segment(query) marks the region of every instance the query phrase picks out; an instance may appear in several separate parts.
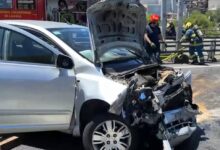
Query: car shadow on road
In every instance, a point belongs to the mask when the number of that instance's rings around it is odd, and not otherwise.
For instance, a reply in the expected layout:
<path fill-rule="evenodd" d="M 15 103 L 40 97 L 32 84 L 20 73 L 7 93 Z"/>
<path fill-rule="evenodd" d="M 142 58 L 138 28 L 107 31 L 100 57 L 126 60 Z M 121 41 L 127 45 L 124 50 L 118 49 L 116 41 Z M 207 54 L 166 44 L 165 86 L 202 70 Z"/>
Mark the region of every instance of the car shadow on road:
<path fill-rule="evenodd" d="M 42 132 L 38 133 L 31 133 L 25 134 L 22 138 L 22 143 L 20 144 L 30 146 L 36 148 L 47 150 L 72 150 L 74 149 L 79 150 L 83 150 L 82 144 L 80 138 L 76 138 L 71 135 L 66 134 L 58 132 Z"/>
<path fill-rule="evenodd" d="M 20 139 L 18 143 L 17 142 L 17 146 L 22 145 L 24 145 L 32 147 L 36 149 L 53 150 L 72 150 L 74 149 L 79 150 L 83 150 L 82 141 L 81 143 L 81 138 L 75 138 L 71 135 L 66 134 L 58 132 L 41 132 L 37 133 L 29 133 L 18 135 L 17 135 Z M 177 150 L 197 150 L 200 143 L 200 142 L 210 140 L 206 136 L 205 132 L 205 128 L 201 128 L 199 125 L 197 129 L 190 138 L 174 149 Z M 159 150 L 158 146 L 162 144 L 160 141 L 160 144 L 158 139 L 155 143 L 156 147 L 151 148 L 147 149 L 147 150 Z M 145 148 L 142 150 L 146 150 Z"/>
<path fill-rule="evenodd" d="M 200 143 L 200 142 L 209 140 L 210 139 L 206 136 L 205 129 L 200 127 L 199 125 L 197 129 L 190 138 L 185 141 L 175 148 L 175 150 L 197 150 Z"/>

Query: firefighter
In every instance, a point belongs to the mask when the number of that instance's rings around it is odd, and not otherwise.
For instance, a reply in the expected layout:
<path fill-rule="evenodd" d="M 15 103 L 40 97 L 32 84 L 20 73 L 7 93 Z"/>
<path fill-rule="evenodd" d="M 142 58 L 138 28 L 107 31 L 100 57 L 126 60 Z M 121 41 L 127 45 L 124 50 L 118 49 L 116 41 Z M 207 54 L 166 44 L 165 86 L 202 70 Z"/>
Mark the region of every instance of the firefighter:
<path fill-rule="evenodd" d="M 204 64 L 203 46 L 203 35 L 201 31 L 198 27 L 197 25 L 193 25 L 191 22 L 187 22 L 185 25 L 185 32 L 183 36 L 180 41 L 180 43 L 184 41 L 189 41 L 190 45 L 189 46 L 189 51 L 190 57 L 192 60 L 192 64 Z M 199 61 L 198 60 L 197 55 L 194 53 L 196 52 L 198 53 Z"/>
<path fill-rule="evenodd" d="M 166 35 L 166 36 L 171 38 L 174 39 L 175 39 L 176 35 L 176 33 L 175 26 L 173 22 L 169 22 L 168 24 L 167 22 Z"/>
<path fill-rule="evenodd" d="M 159 26 L 160 16 L 156 14 L 152 14 L 150 17 L 150 21 L 146 28 L 145 34 L 144 35 L 144 39 L 146 46 L 147 47 L 145 47 L 148 53 L 152 60 L 156 61 L 158 63 L 162 63 L 161 59 L 160 58 L 161 49 L 160 48 L 160 41 L 163 42 L 165 42 L 164 41 L 161 34 L 161 30 Z"/>

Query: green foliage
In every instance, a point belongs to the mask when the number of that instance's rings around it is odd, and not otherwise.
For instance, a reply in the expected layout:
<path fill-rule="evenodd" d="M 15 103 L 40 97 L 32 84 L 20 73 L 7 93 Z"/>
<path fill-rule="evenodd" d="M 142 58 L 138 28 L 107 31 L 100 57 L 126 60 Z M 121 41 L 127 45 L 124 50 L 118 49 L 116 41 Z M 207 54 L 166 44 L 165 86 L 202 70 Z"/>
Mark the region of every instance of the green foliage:
<path fill-rule="evenodd" d="M 147 23 L 149 23 L 150 17 L 151 14 L 147 14 L 146 12 L 146 19 Z"/>
<path fill-rule="evenodd" d="M 217 27 L 219 26 L 220 22 L 220 9 L 219 9 L 215 11 L 208 11 L 204 14 L 198 11 L 195 11 L 191 13 L 189 17 L 184 20 L 184 24 L 185 23 L 189 21 L 193 23 L 193 24 L 197 24 L 202 30 L 205 35 L 208 36 L 213 36 L 215 37 L 220 35 L 220 32 L 218 28 Z"/>
<path fill-rule="evenodd" d="M 214 14 L 213 17 L 213 18 L 216 23 L 220 23 L 220 9 L 218 9 L 212 13 Z"/>
<path fill-rule="evenodd" d="M 204 29 L 211 28 L 215 26 L 215 23 L 211 21 L 209 17 L 207 17 L 209 16 L 198 11 L 193 11 L 195 12 L 192 12 L 190 16 L 187 18 L 186 18 L 184 22 L 185 22 L 185 23 L 189 21 L 193 23 L 193 24 L 197 24 L 199 26 Z"/>
<path fill-rule="evenodd" d="M 207 18 L 208 17 L 210 21 L 215 23 L 215 11 L 210 11 L 212 10 L 206 12 L 206 14 Z"/>

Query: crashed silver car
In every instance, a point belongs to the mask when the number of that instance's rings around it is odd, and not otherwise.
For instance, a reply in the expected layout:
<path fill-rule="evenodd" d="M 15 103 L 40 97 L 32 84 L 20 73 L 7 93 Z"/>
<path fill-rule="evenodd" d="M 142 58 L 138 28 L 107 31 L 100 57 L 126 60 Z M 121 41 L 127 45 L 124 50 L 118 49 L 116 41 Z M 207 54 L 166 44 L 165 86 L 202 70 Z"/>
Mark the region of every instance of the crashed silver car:
<path fill-rule="evenodd" d="M 0 44 L 2 50 L 0 82 L 1 93 L 0 118 L 0 133 L 30 132 L 56 130 L 83 137 L 83 144 L 86 150 L 138 150 L 137 144 L 148 148 L 153 138 L 163 142 L 163 148 L 171 148 L 188 138 L 196 129 L 196 116 L 198 109 L 196 105 L 192 104 L 191 77 L 191 72 L 184 72 L 161 66 L 151 61 L 143 46 L 143 37 L 145 26 L 145 9 L 141 4 L 135 1 L 121 0 L 107 0 L 96 3 L 88 9 L 89 32 L 87 27 L 62 23 L 45 21 L 11 20 L 0 21 L 8 24 L 6 25 L 0 23 L 0 33 L 4 44 Z M 8 25 L 9 24 L 21 28 L 19 29 Z M 92 47 L 90 48 L 90 38 Z"/>
<path fill-rule="evenodd" d="M 174 69 L 160 66 L 154 66 L 154 64 L 148 56 L 143 46 L 143 36 L 146 25 L 145 17 L 145 9 L 139 2 L 127 0 L 121 1 L 115 1 L 108 0 L 97 3 L 89 8 L 87 14 L 88 14 L 89 26 L 91 34 L 93 47 L 95 54 L 94 64 L 101 65 L 105 76 L 112 79 L 117 82 L 128 85 L 127 89 L 122 93 L 118 99 L 110 108 L 109 112 L 121 116 L 131 127 L 136 129 L 135 132 L 139 131 L 138 136 L 146 143 L 154 136 L 164 142 L 163 143 L 163 149 L 171 149 L 190 137 L 197 127 L 196 120 L 196 115 L 199 114 L 198 107 L 197 105 L 192 103 L 191 74 L 190 72 L 184 73 L 181 71 L 175 71 Z M 129 58 L 114 60 L 117 64 L 113 65 L 110 63 L 103 63 L 101 59 L 107 52 L 120 50 L 122 54 L 126 50 L 134 54 L 138 59 Z M 105 141 L 100 140 L 98 149 L 109 149 L 105 145 Z M 135 61 L 137 62 L 131 62 L 131 60 Z"/>

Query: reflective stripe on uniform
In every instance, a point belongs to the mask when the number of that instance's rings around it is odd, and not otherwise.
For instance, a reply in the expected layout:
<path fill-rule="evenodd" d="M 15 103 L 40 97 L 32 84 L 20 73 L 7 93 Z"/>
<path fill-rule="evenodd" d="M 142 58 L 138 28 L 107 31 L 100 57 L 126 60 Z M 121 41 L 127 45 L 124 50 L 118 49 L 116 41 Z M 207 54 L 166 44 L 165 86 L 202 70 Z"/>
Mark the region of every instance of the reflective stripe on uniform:
<path fill-rule="evenodd" d="M 204 44 L 202 43 L 190 43 L 190 46 L 202 46 Z"/>
<path fill-rule="evenodd" d="M 194 55 L 190 55 L 189 58 L 192 59 L 197 58 L 197 55 L 193 54 Z"/>

